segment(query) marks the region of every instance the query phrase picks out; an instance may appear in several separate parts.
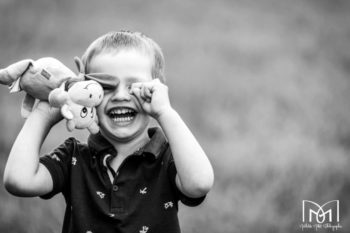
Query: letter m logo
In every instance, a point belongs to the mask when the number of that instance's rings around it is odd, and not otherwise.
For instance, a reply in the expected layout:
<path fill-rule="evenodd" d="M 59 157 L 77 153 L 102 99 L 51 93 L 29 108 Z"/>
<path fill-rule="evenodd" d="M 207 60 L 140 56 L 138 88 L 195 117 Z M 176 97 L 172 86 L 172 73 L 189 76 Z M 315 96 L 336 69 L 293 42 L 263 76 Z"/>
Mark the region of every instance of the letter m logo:
<path fill-rule="evenodd" d="M 315 202 L 307 200 L 303 200 L 302 203 L 302 221 L 305 223 L 312 223 L 316 221 L 316 222 L 320 224 L 325 223 L 330 223 L 334 221 L 339 222 L 339 200 L 334 200 L 324 203 L 326 204 L 320 205 Z"/>

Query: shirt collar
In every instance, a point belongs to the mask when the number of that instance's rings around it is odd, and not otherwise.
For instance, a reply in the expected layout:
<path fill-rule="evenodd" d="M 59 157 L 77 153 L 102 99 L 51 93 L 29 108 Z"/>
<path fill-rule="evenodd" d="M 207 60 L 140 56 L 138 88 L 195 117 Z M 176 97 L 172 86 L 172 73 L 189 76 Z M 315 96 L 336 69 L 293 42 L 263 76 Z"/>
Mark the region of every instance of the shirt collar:
<path fill-rule="evenodd" d="M 150 138 L 150 140 L 146 145 L 135 152 L 134 154 L 143 155 L 152 155 L 156 159 L 163 150 L 166 143 L 166 139 L 165 136 L 162 131 L 159 127 L 155 127 L 153 128 L 149 128 L 148 130 L 148 134 Z M 88 139 L 88 145 L 90 149 L 90 150 L 94 151 L 97 155 L 104 152 L 109 152 L 114 151 L 114 149 L 112 145 L 102 136 L 100 132 L 96 134 L 90 134 L 90 135 Z"/>

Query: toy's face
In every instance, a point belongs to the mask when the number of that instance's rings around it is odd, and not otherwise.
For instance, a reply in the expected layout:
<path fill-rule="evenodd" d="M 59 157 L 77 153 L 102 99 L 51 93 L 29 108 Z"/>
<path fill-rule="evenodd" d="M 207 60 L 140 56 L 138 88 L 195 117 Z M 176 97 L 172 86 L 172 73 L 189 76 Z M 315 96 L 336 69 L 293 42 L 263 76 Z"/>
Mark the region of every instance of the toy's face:
<path fill-rule="evenodd" d="M 103 98 L 103 90 L 100 84 L 95 81 L 91 80 L 87 81 L 81 81 L 76 83 L 71 87 L 70 87 L 68 91 L 71 98 L 75 103 L 85 106 L 92 107 L 96 106 L 100 104 Z"/>
<path fill-rule="evenodd" d="M 70 110 L 71 110 L 74 116 L 75 121 L 76 125 L 76 128 L 84 128 L 89 126 L 92 122 L 96 120 L 96 111 L 94 107 L 86 107 L 78 104 L 74 104 L 76 105 L 71 106 Z"/>

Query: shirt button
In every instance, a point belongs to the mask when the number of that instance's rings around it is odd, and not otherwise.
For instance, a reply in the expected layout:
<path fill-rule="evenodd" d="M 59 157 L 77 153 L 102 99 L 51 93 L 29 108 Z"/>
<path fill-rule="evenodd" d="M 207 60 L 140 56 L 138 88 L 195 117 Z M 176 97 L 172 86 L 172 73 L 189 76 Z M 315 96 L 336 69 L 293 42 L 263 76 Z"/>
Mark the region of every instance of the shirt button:
<path fill-rule="evenodd" d="M 119 187 L 117 185 L 113 185 L 112 189 L 114 190 L 112 191 L 118 191 Z"/>

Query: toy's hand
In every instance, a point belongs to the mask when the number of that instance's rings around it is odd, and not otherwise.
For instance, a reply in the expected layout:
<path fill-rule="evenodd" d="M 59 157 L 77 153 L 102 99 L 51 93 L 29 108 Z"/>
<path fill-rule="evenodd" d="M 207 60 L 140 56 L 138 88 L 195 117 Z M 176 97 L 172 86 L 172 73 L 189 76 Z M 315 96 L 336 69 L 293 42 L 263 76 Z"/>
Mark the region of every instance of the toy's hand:
<path fill-rule="evenodd" d="M 92 123 L 88 128 L 89 132 L 92 134 L 97 134 L 99 131 L 99 127 L 97 123 L 96 122 L 92 122 Z"/>
<path fill-rule="evenodd" d="M 64 104 L 61 108 L 61 113 L 64 118 L 68 120 L 73 120 L 74 116 L 69 107 L 67 104 Z"/>
<path fill-rule="evenodd" d="M 172 109 L 169 99 L 168 92 L 168 87 L 159 81 L 159 79 L 155 79 L 149 82 L 135 83 L 131 86 L 130 94 L 135 96 L 143 109 L 146 113 L 157 119 L 164 113 Z"/>

